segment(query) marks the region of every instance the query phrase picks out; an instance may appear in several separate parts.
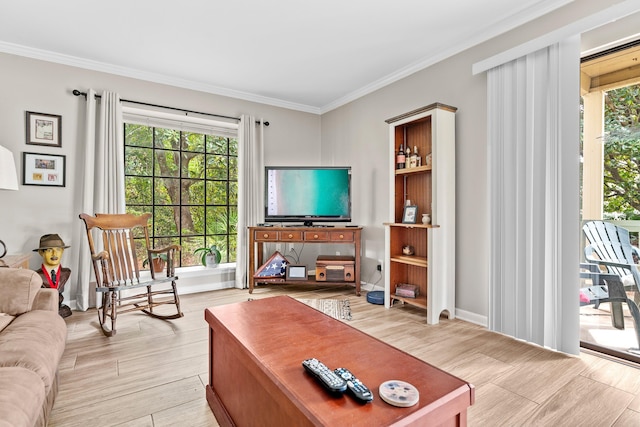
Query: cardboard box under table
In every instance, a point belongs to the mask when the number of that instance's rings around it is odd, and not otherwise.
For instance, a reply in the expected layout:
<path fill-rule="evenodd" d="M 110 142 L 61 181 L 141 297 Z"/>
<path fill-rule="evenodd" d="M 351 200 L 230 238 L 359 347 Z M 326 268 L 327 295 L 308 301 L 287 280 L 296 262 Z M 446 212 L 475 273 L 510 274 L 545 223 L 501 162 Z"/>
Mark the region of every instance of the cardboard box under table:
<path fill-rule="evenodd" d="M 355 260 L 353 256 L 333 255 L 318 255 L 316 262 L 316 281 L 339 281 L 354 282 L 355 278 L 354 270 Z"/>

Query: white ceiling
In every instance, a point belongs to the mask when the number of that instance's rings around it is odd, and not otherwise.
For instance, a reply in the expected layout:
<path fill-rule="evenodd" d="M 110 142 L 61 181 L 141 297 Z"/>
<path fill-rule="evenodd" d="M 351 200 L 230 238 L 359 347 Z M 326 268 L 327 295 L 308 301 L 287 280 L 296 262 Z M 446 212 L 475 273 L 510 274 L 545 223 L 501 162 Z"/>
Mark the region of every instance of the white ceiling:
<path fill-rule="evenodd" d="M 452 55 L 542 15 L 572 0 L 344 0 L 105 0 L 0 0 L 0 51 L 187 88 L 315 113 L 326 112 Z"/>

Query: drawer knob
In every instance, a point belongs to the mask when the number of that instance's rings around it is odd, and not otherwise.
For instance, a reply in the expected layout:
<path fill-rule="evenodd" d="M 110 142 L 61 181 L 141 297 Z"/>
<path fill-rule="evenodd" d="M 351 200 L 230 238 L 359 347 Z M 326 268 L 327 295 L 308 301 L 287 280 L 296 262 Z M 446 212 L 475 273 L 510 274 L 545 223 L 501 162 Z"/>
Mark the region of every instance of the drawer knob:
<path fill-rule="evenodd" d="M 268 238 L 268 234 L 266 232 L 263 236 L 264 238 Z"/>
<path fill-rule="evenodd" d="M 314 239 L 318 239 L 319 236 L 316 234 L 314 235 Z"/>
<path fill-rule="evenodd" d="M 292 239 L 293 237 L 292 233 L 291 235 L 290 233 L 288 236 L 289 239 Z"/>
<path fill-rule="evenodd" d="M 340 239 L 344 239 L 344 235 L 341 234 L 339 237 Z"/>

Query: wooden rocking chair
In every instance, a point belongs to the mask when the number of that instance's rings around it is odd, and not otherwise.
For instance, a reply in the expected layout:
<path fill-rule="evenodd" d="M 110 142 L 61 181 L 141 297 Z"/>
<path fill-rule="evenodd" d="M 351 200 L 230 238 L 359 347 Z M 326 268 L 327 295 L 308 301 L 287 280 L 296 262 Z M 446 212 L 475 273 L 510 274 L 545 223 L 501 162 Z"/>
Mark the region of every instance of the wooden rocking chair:
<path fill-rule="evenodd" d="M 124 214 L 97 214 L 93 216 L 86 214 L 79 215 L 85 224 L 92 262 L 96 280 L 96 291 L 102 294 L 101 307 L 98 307 L 98 319 L 105 336 L 112 336 L 116 334 L 116 320 L 119 313 L 139 311 L 160 319 L 175 319 L 183 316 L 176 287 L 176 280 L 174 262 L 176 254 L 181 248 L 177 244 L 157 249 L 151 248 L 148 230 L 148 223 L 151 213 L 142 215 Z M 144 245 L 151 272 L 151 279 L 140 281 L 140 264 L 135 250 Z M 166 258 L 166 275 L 157 276 L 153 268 L 153 259 L 161 255 Z M 168 304 L 175 305 L 177 312 L 168 314 L 154 312 L 155 307 Z M 102 251 L 97 251 L 93 236 L 93 229 L 100 229 Z M 158 295 L 170 295 L 170 298 L 156 299 Z"/>

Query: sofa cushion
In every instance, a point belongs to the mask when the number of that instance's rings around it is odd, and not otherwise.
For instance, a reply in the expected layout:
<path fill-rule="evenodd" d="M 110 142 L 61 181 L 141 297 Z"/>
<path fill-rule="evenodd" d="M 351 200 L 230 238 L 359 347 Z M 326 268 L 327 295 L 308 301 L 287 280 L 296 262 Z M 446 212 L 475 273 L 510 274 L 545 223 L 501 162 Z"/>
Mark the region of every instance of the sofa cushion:
<path fill-rule="evenodd" d="M 15 317 L 16 316 L 9 315 L 5 313 L 0 313 L 0 332 L 7 326 L 8 326 Z"/>
<path fill-rule="evenodd" d="M 56 372 L 65 347 L 67 332 L 66 323 L 56 312 L 40 310 L 25 313 L 15 318 L 11 324 L 0 333 L 0 367 L 22 367 L 37 372 L 45 386 L 45 391 L 47 395 L 54 383 Z"/>
<path fill-rule="evenodd" d="M 42 278 L 34 271 L 25 269 L 5 268 L 0 268 L 0 313 L 4 313 L 12 315 L 20 315 L 31 310 L 36 294 L 42 286 Z"/>
<path fill-rule="evenodd" d="M 45 399 L 45 389 L 42 381 L 39 375 L 28 369 L 17 367 L 5 367 L 0 369 L 0 427 L 28 426 L 32 426 L 36 425 L 41 416 Z"/>

